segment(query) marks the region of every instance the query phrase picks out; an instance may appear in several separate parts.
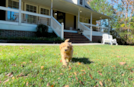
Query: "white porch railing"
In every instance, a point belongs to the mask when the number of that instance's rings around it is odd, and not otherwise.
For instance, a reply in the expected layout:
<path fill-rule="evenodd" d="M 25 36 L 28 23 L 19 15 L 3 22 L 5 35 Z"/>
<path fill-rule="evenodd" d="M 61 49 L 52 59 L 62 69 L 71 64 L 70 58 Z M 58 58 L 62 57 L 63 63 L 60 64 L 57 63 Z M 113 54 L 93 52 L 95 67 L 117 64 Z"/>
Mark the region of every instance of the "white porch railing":
<path fill-rule="evenodd" d="M 10 21 L 15 22 L 19 25 L 22 25 L 18 23 L 20 22 L 19 21 L 21 18 L 21 23 L 28 23 L 29 25 L 32 24 L 41 24 L 39 23 L 44 24 L 46 24 L 44 25 L 50 26 L 50 23 L 51 25 L 51 27 L 57 35 L 58 36 L 62 38 L 60 39 L 64 39 L 64 24 L 63 23 L 61 24 L 53 17 L 46 15 L 39 14 L 31 12 L 25 11 L 19 11 L 19 9 L 14 9 L 0 6 L 0 10 L 3 10 L 9 12 L 7 11 L 15 12 L 14 16 L 15 14 L 15 20 L 6 19 L 4 22 L 6 23 L 6 22 Z M 30 19 L 29 18 L 30 16 L 33 17 L 32 19 L 36 22 L 34 22 L 30 23 L 29 21 Z M 22 14 L 19 20 L 19 12 Z M 34 17 L 35 19 L 33 19 Z M 51 23 L 50 22 L 51 19 Z"/>
<path fill-rule="evenodd" d="M 79 22 L 79 24 L 78 24 L 80 29 L 83 30 L 83 35 L 89 39 L 91 41 L 92 41 L 91 37 L 92 39 L 91 35 L 92 35 L 91 31 L 92 33 L 91 29 L 84 25 L 82 24 L 84 23 Z"/>
<path fill-rule="evenodd" d="M 81 23 L 84 25 L 88 27 L 92 26 L 93 27 L 93 31 L 104 32 L 108 32 L 109 27 L 105 27 L 99 26 L 92 24 L 92 25 L 88 23 Z"/>
<path fill-rule="evenodd" d="M 52 28 L 58 36 L 62 39 L 64 39 L 64 24 L 63 23 L 61 24 L 53 17 L 51 17 L 51 26 Z"/>

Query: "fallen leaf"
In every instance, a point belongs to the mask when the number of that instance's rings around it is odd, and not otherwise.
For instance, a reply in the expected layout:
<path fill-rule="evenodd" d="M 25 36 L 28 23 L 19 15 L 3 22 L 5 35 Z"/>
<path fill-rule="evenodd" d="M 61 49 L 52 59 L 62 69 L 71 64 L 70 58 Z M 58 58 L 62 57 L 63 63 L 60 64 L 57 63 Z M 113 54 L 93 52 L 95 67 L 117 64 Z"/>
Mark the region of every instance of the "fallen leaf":
<path fill-rule="evenodd" d="M 15 79 L 15 77 L 12 77 L 12 79 Z"/>
<path fill-rule="evenodd" d="M 102 77 L 102 74 L 99 70 L 98 72 Z"/>
<path fill-rule="evenodd" d="M 30 61 L 28 62 L 32 63 L 32 61 Z"/>
<path fill-rule="evenodd" d="M 21 73 L 16 77 L 20 77 L 25 76 L 23 75 L 25 74 Z"/>
<path fill-rule="evenodd" d="M 26 82 L 26 86 L 28 86 L 28 84 L 30 83 Z"/>
<path fill-rule="evenodd" d="M 16 67 L 16 64 L 12 64 L 12 65 Z"/>
<path fill-rule="evenodd" d="M 50 85 L 50 83 L 47 83 L 47 87 L 51 86 Z"/>
<path fill-rule="evenodd" d="M 91 77 L 92 80 L 94 78 L 92 76 L 89 72 L 89 76 Z"/>
<path fill-rule="evenodd" d="M 70 70 L 73 68 L 69 67 L 69 71 Z"/>
<path fill-rule="evenodd" d="M 26 62 L 23 62 L 23 64 L 26 64 Z"/>
<path fill-rule="evenodd" d="M 78 65 L 81 65 L 80 61 L 79 63 L 78 61 Z"/>
<path fill-rule="evenodd" d="M 13 72 L 10 73 L 5 76 L 13 77 Z"/>
<path fill-rule="evenodd" d="M 77 81 L 79 80 L 77 79 L 79 78 L 75 77 Z"/>
<path fill-rule="evenodd" d="M 85 84 L 81 81 L 78 82 L 83 85 Z"/>
<path fill-rule="evenodd" d="M 20 49 L 23 49 L 23 47 L 20 47 Z"/>
<path fill-rule="evenodd" d="M 127 64 L 125 63 L 127 62 L 121 62 L 118 64 L 123 65 Z"/>
<path fill-rule="evenodd" d="M 120 58 L 120 56 L 117 56 L 117 58 Z"/>
<path fill-rule="evenodd" d="M 74 72 L 75 76 L 77 76 L 77 74 L 78 73 Z"/>
<path fill-rule="evenodd" d="M 62 60 L 59 61 L 62 62 Z"/>
<path fill-rule="evenodd" d="M 98 73 L 101 75 L 102 77 L 102 73 Z"/>
<path fill-rule="evenodd" d="M 102 87 L 103 85 L 103 84 L 100 80 L 99 83 Z"/>
<path fill-rule="evenodd" d="M 69 87 L 69 85 L 65 85 L 64 87 Z"/>
<path fill-rule="evenodd" d="M 71 78 L 73 76 L 68 76 L 68 78 Z"/>
<path fill-rule="evenodd" d="M 84 71 L 86 70 L 82 70 L 80 71 Z"/>
<path fill-rule="evenodd" d="M 9 79 L 8 79 L 3 82 L 4 83 L 5 83 L 9 81 Z"/>
<path fill-rule="evenodd" d="M 124 74 L 121 75 L 124 76 Z"/>
<path fill-rule="evenodd" d="M 41 66 L 42 71 L 44 68 L 44 66 Z"/>
<path fill-rule="evenodd" d="M 134 79 L 132 78 L 128 78 L 129 81 L 130 79 L 130 81 Z"/>
<path fill-rule="evenodd" d="M 63 73 L 60 73 L 60 75 L 63 75 Z"/>

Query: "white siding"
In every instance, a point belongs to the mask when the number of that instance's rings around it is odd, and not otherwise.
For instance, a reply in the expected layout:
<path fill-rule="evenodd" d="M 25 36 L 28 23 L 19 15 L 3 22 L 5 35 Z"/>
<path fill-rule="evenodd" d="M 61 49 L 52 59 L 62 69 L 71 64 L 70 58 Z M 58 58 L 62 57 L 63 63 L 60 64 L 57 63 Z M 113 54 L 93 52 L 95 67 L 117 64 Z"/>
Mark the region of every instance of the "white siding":
<path fill-rule="evenodd" d="M 78 0 L 66 0 L 66 1 L 76 4 L 78 4 Z"/>

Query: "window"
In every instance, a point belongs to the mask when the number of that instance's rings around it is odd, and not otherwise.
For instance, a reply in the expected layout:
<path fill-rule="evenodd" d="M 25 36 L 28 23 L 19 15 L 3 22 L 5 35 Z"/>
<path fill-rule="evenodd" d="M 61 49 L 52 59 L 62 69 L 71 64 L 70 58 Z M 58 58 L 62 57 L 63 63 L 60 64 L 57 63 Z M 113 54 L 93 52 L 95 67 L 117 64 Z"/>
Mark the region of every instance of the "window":
<path fill-rule="evenodd" d="M 41 9 L 41 14 L 45 15 L 49 15 L 49 10 L 42 8 Z"/>
<path fill-rule="evenodd" d="M 8 2 L 8 7 L 12 8 L 19 9 L 19 2 L 14 1 L 10 0 Z"/>
<path fill-rule="evenodd" d="M 7 11 L 7 20 L 10 21 L 18 21 L 19 18 L 17 17 L 19 17 L 17 12 Z M 14 1 L 10 0 L 8 2 L 8 8 L 19 9 L 19 2 Z"/>
<path fill-rule="evenodd" d="M 31 23 L 32 25 L 32 23 L 36 24 L 36 19 L 37 21 L 36 16 L 28 15 L 25 16 L 27 20 L 27 23 Z M 26 7 L 26 11 L 27 11 L 31 12 L 36 13 L 37 6 L 36 8 L 36 6 L 28 5 L 27 3 Z"/>
<path fill-rule="evenodd" d="M 26 11 L 32 12 L 36 13 L 36 6 L 28 5 L 26 5 Z"/>
<path fill-rule="evenodd" d="M 83 5 L 83 0 L 80 0 L 80 5 Z"/>

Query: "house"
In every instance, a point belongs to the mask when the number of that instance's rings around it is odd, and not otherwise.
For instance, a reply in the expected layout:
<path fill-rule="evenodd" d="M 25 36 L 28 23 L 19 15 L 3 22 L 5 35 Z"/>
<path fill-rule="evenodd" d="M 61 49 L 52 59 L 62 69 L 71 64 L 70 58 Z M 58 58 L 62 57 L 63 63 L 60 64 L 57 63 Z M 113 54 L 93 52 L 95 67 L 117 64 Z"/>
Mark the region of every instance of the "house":
<path fill-rule="evenodd" d="M 88 5 L 87 0 L 2 0 L 0 4 L 0 14 L 1 12 L 0 21 L 0 36 L 5 37 L 21 37 L 26 36 L 24 37 L 34 36 L 34 32 L 36 32 L 36 30 L 37 24 L 41 24 L 40 23 L 47 25 L 49 28 L 49 32 L 50 32 L 54 31 L 57 35 L 63 39 L 65 38 L 69 38 L 74 42 L 92 42 L 90 41 L 96 42 L 100 41 L 104 32 L 109 33 L 109 27 L 105 27 L 99 26 L 96 24 L 96 21 L 103 19 L 111 19 L 111 18 L 103 14 L 99 13 L 95 11 Z M 82 31 L 82 35 L 78 34 L 76 30 L 77 29 L 81 29 Z M 106 30 L 108 31 L 103 31 Z"/>

